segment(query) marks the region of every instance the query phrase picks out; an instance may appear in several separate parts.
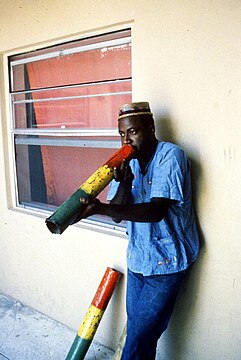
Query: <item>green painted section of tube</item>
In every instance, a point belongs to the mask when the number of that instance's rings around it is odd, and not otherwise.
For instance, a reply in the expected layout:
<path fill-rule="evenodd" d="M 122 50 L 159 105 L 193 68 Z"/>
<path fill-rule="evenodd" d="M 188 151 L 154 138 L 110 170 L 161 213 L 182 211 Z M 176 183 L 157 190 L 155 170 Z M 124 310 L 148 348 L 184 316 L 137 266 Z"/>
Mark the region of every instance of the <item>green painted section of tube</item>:
<path fill-rule="evenodd" d="M 75 338 L 73 343 L 65 360 L 83 360 L 88 350 L 91 343 L 91 340 L 86 340 L 82 338 L 77 335 Z"/>
<path fill-rule="evenodd" d="M 80 198 L 86 198 L 89 196 L 86 192 L 79 188 L 48 218 L 46 220 L 46 224 L 49 230 L 53 233 L 58 234 L 62 234 L 65 229 L 70 225 L 73 224 L 84 210 L 87 205 L 80 203 Z"/>

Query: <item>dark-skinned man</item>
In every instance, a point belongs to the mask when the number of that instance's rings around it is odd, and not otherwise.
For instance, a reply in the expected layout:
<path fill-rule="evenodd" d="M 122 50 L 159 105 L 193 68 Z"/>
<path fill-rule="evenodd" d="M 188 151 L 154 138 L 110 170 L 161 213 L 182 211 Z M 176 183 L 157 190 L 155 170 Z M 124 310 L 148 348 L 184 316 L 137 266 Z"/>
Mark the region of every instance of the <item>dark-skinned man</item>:
<path fill-rule="evenodd" d="M 84 203 L 88 204 L 84 217 L 96 214 L 104 215 L 112 218 L 117 222 L 127 220 L 128 247 L 127 252 L 127 293 L 126 298 L 127 320 L 127 336 L 121 360 L 154 360 L 156 355 L 156 348 L 158 340 L 167 327 L 182 282 L 189 267 L 197 259 L 199 248 L 199 242 L 192 204 L 191 191 L 190 164 L 184 152 L 177 146 L 168 142 L 159 142 L 156 137 L 153 117 L 148 102 L 124 104 L 119 110 L 118 127 L 122 143 L 132 145 L 135 150 L 135 158 L 128 162 L 124 161 L 118 169 L 114 169 L 115 180 L 112 181 L 108 195 L 109 204 L 102 203 L 96 199 L 79 199 Z"/>

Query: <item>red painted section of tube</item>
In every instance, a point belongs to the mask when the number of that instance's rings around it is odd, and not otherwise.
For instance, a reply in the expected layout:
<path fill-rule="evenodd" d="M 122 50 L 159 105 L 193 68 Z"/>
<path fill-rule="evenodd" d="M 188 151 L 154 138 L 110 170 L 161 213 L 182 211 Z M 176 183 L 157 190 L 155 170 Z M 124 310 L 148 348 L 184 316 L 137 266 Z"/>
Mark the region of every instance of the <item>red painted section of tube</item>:
<path fill-rule="evenodd" d="M 133 147 L 132 146 L 127 144 L 128 145 L 123 145 L 120 149 L 116 151 L 113 155 L 104 165 L 106 165 L 111 168 L 117 167 L 120 166 L 121 163 L 123 159 L 127 160 L 128 162 L 133 156 L 135 151 Z"/>
<path fill-rule="evenodd" d="M 122 273 L 109 267 L 108 267 L 102 279 L 94 297 L 91 303 L 91 305 L 92 305 L 98 308 L 98 309 L 105 310 L 112 295 L 114 291 L 116 285 L 122 274 Z"/>

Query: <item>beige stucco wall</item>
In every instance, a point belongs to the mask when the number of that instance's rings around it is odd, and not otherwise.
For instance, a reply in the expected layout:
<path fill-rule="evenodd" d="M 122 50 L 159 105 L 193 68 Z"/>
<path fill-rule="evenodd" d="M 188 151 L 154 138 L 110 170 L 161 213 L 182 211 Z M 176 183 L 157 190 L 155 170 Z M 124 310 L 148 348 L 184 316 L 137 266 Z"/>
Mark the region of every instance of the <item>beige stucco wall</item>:
<path fill-rule="evenodd" d="M 51 235 L 44 224 L 44 218 L 11 209 L 13 181 L 10 144 L 8 140 L 9 130 L 8 103 L 5 95 L 7 83 L 6 78 L 5 54 L 17 52 L 39 45 L 44 45 L 131 25 L 133 41 L 133 100 L 150 100 L 156 120 L 158 136 L 176 142 L 186 150 L 193 164 L 194 196 L 200 227 L 202 246 L 200 256 L 183 289 L 169 328 L 160 341 L 158 353 L 162 359 L 188 360 L 194 359 L 222 359 L 235 360 L 240 359 L 241 350 L 240 339 L 241 317 L 240 307 L 241 291 L 241 212 L 241 156 L 240 152 L 241 126 L 240 120 L 241 38 L 241 1 L 218 1 L 198 0 L 188 1 L 126 0 L 56 1 L 0 0 L 0 29 L 1 77 L 0 178 L 0 290 L 76 329 L 82 320 L 106 267 L 111 266 L 125 272 L 125 256 L 126 240 L 122 237 L 73 226 L 60 236 Z M 110 347 L 115 348 L 125 322 L 124 298 L 125 282 L 124 276 L 107 310 L 95 338 Z"/>

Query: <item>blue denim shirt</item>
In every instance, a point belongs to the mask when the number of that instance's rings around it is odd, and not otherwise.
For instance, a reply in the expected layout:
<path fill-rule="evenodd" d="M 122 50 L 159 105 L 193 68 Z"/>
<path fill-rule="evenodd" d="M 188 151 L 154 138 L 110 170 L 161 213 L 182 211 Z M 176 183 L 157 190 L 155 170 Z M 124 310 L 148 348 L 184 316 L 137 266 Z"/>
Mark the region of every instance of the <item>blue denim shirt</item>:
<path fill-rule="evenodd" d="M 127 222 L 128 245 L 127 254 L 127 263 L 128 267 L 131 271 L 143 274 L 144 276 L 173 273 L 185 270 L 196 260 L 199 249 L 199 240 L 196 225 L 191 196 L 191 188 L 190 169 L 189 162 L 184 152 L 177 146 L 171 143 L 165 142 L 159 142 L 155 153 L 147 166 L 147 170 L 144 176 L 136 159 L 131 160 L 130 164 L 134 177 L 132 185 L 132 191 L 133 203 L 138 203 L 149 202 L 153 198 L 166 198 L 176 200 L 170 207 L 166 216 L 159 222 Z M 119 184 L 114 179 L 111 184 L 107 199 L 111 200 L 116 192 Z"/>

